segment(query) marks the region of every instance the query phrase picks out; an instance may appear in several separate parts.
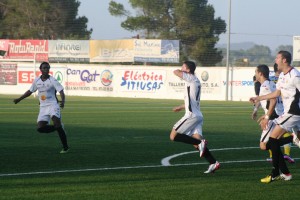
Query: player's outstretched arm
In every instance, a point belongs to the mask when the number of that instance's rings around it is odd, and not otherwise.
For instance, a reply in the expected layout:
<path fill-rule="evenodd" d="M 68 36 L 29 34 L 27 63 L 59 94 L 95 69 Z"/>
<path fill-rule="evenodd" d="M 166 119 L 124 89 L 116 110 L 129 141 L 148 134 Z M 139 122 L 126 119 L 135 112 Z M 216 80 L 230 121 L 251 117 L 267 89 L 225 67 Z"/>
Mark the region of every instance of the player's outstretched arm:
<path fill-rule="evenodd" d="M 174 112 L 178 112 L 182 110 L 183 109 L 185 109 L 185 105 L 184 104 L 173 108 L 173 110 Z"/>
<path fill-rule="evenodd" d="M 62 108 L 64 108 L 65 100 L 65 95 L 64 90 L 62 90 L 59 92 L 61 97 L 60 106 Z"/>
<path fill-rule="evenodd" d="M 13 100 L 14 103 L 16 104 L 20 102 L 22 100 L 26 98 L 32 94 L 33 93 L 29 90 L 25 92 L 22 96 L 18 98 Z"/>

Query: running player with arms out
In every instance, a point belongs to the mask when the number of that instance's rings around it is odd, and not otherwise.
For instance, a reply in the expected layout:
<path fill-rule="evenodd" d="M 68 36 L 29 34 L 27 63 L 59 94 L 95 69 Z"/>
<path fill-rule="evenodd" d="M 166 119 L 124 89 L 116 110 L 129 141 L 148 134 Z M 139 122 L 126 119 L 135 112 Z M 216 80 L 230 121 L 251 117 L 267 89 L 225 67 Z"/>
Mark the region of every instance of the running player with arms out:
<path fill-rule="evenodd" d="M 69 147 L 67 143 L 67 139 L 65 131 L 61 122 L 61 112 L 60 108 L 64 108 L 65 100 L 64 88 L 56 79 L 49 75 L 50 66 L 48 62 L 43 62 L 40 66 L 40 70 L 42 74 L 40 77 L 35 78 L 29 90 L 24 93 L 21 97 L 13 100 L 15 104 L 19 103 L 22 100 L 30 96 L 34 92 L 38 91 L 40 107 L 39 113 L 37 121 L 37 131 L 41 133 L 49 133 L 57 131 L 61 141 L 63 148 L 59 153 L 66 153 L 69 151 Z M 56 94 L 57 90 L 60 94 L 61 98 L 60 106 L 58 103 L 58 100 Z M 50 118 L 52 119 L 54 125 L 50 125 Z"/>
<path fill-rule="evenodd" d="M 174 74 L 185 81 L 185 91 L 184 100 L 185 104 L 179 106 L 172 109 L 175 113 L 185 109 L 185 115 L 174 125 L 172 130 L 170 134 L 170 140 L 172 141 L 181 142 L 193 145 L 194 147 L 198 149 L 200 153 L 200 157 L 204 157 L 210 164 L 208 170 L 203 173 L 212 173 L 218 169 L 219 169 L 220 165 L 212 155 L 209 150 L 206 146 L 207 142 L 203 137 L 202 134 L 203 116 L 200 110 L 200 103 L 201 85 L 199 80 L 194 74 L 196 67 L 195 63 L 191 61 L 185 61 L 182 66 L 181 70 L 175 70 Z"/>

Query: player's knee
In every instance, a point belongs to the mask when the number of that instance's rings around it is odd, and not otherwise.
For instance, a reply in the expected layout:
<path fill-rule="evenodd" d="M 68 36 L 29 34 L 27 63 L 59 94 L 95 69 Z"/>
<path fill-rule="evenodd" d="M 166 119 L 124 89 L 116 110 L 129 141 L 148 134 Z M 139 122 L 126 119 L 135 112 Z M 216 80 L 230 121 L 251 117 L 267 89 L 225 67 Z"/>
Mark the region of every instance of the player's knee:
<path fill-rule="evenodd" d="M 38 127 L 37 130 L 39 133 L 45 133 L 45 131 L 44 127 Z"/>
<path fill-rule="evenodd" d="M 265 143 L 260 143 L 260 149 L 263 150 L 267 150 L 266 145 Z"/>

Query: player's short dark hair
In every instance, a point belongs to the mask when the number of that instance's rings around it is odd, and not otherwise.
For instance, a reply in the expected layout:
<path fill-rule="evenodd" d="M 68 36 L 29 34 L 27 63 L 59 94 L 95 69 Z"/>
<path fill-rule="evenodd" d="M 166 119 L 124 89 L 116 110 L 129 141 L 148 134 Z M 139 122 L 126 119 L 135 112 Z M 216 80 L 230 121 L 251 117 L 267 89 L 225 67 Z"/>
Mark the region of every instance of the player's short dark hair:
<path fill-rule="evenodd" d="M 192 61 L 184 61 L 183 63 L 187 65 L 190 70 L 190 73 L 193 74 L 194 74 L 196 68 L 196 64 Z"/>
<path fill-rule="evenodd" d="M 287 51 L 282 50 L 277 53 L 280 54 L 281 54 L 282 58 L 285 59 L 286 59 L 286 61 L 290 66 L 292 59 L 291 53 Z"/>
<path fill-rule="evenodd" d="M 43 65 L 45 65 L 49 67 L 50 69 L 50 64 L 47 62 L 43 62 L 41 63 L 39 68 L 41 69 Z"/>
<path fill-rule="evenodd" d="M 278 70 L 278 64 L 276 62 L 273 67 L 275 74 Z"/>
<path fill-rule="evenodd" d="M 258 65 L 257 67 L 257 71 L 262 73 L 265 78 L 268 79 L 269 79 L 269 67 L 266 65 Z"/>

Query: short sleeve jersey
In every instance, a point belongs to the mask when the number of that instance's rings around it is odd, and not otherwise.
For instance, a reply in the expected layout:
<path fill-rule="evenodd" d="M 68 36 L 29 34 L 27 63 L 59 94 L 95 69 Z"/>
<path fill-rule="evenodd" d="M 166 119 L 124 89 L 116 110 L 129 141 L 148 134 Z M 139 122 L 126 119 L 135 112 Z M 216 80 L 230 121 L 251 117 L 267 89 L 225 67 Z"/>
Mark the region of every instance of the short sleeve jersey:
<path fill-rule="evenodd" d="M 279 76 L 279 77 L 278 81 L 276 85 L 276 89 L 281 91 L 281 95 L 283 103 L 284 108 L 284 112 L 287 113 L 295 115 L 300 115 L 300 106 L 299 102 L 300 94 L 299 89 L 300 91 L 300 72 L 296 69 L 291 67 L 290 71 L 285 74 L 282 72 Z"/>
<path fill-rule="evenodd" d="M 267 80 L 265 80 L 262 85 L 261 84 L 259 96 L 266 95 L 275 91 L 276 89 L 276 85 L 273 81 Z M 278 116 L 282 115 L 284 111 L 282 101 L 279 100 L 280 96 L 279 98 L 277 98 L 276 106 L 275 107 L 275 111 Z M 261 100 L 263 101 L 260 101 L 261 105 L 264 110 L 265 114 L 268 112 L 269 105 L 269 101 L 265 100 Z"/>
<path fill-rule="evenodd" d="M 51 75 L 47 80 L 43 81 L 42 81 L 41 77 L 37 77 L 33 82 L 29 90 L 32 92 L 38 91 L 40 106 L 45 106 L 53 104 L 58 102 L 56 95 L 56 92 L 59 92 L 63 90 L 64 89 L 62 85 L 54 78 Z"/>
<path fill-rule="evenodd" d="M 191 113 L 197 116 L 202 116 L 202 114 L 200 110 L 200 101 L 201 89 L 201 85 L 199 80 L 195 75 L 183 72 L 183 79 L 186 83 L 185 87 L 185 91 L 184 98 L 186 115 L 190 115 Z"/>

